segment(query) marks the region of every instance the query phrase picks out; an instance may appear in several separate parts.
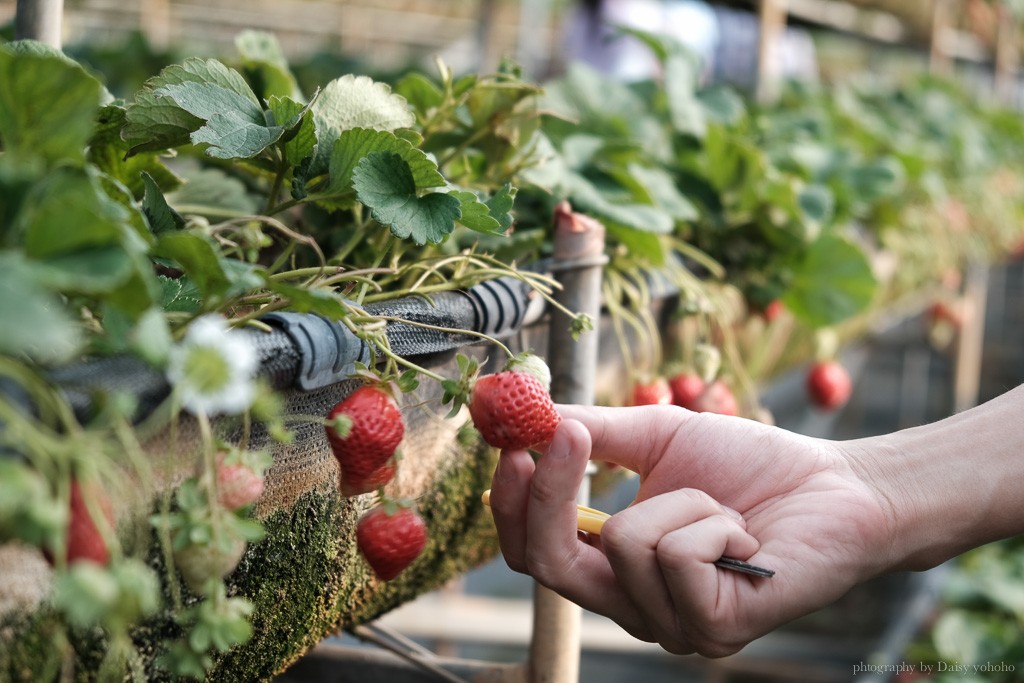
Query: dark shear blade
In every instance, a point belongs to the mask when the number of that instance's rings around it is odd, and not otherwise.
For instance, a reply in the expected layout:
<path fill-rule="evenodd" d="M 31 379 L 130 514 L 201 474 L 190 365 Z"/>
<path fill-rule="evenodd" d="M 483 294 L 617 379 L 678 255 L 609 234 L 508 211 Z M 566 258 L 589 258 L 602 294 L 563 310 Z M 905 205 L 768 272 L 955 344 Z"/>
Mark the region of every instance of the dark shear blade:
<path fill-rule="evenodd" d="M 749 574 L 756 576 L 767 578 L 774 576 L 775 571 L 730 558 L 724 557 L 715 562 L 715 565 L 722 568 Z"/>

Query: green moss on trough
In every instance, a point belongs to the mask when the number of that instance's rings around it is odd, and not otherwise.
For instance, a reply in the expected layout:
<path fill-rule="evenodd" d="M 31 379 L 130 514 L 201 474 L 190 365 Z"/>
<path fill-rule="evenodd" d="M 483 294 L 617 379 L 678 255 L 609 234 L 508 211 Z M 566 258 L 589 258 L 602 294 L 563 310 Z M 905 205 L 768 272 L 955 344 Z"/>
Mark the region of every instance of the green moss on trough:
<path fill-rule="evenodd" d="M 282 671 L 326 636 L 369 621 L 403 603 L 435 588 L 496 555 L 497 547 L 491 521 L 478 496 L 489 484 L 494 464 L 493 456 L 453 458 L 451 468 L 439 473 L 432 491 L 418 504 L 430 531 L 430 541 L 422 556 L 394 581 L 383 583 L 373 576 L 356 549 L 354 531 L 360 509 L 337 493 L 307 493 L 292 508 L 279 510 L 263 520 L 268 536 L 250 548 L 228 582 L 230 594 L 246 597 L 255 604 L 253 639 L 219 658 L 207 681 L 239 683 L 266 680 Z M 53 612 L 45 608 L 0 624 L 0 681 L 43 683 L 60 679 L 62 667 L 73 672 L 74 681 L 93 681 L 103 650 L 101 633 L 65 635 L 62 624 Z M 138 628 L 132 635 L 150 681 L 164 681 L 170 678 L 155 665 L 164 642 L 181 636 L 169 609 Z M 157 546 L 150 549 L 150 560 L 165 575 Z M 169 589 L 165 586 L 166 604 L 171 605 Z"/>

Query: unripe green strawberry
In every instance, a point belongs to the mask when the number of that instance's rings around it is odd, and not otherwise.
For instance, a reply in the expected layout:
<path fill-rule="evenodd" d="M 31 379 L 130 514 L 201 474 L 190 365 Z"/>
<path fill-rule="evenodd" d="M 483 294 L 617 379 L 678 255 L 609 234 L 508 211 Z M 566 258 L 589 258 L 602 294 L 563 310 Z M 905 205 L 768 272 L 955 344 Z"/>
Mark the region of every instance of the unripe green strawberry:
<path fill-rule="evenodd" d="M 186 584 L 193 592 L 202 593 L 208 578 L 223 579 L 236 568 L 246 549 L 246 542 L 241 539 L 235 539 L 225 546 L 217 543 L 191 544 L 174 551 L 174 561 Z"/>
<path fill-rule="evenodd" d="M 392 503 L 375 507 L 363 515 L 357 525 L 357 547 L 375 573 L 380 579 L 388 581 L 396 577 L 418 557 L 425 546 L 427 538 L 427 529 L 421 517 L 410 507 L 396 505 Z"/>
<path fill-rule="evenodd" d="M 509 370 L 523 372 L 527 372 L 534 375 L 541 383 L 548 392 L 550 390 L 551 382 L 551 373 L 549 368 L 542 358 L 532 353 L 521 353 L 514 355 L 507 363 L 504 369 Z"/>
<path fill-rule="evenodd" d="M 531 373 L 507 370 L 502 372 L 484 376 L 476 380 L 472 391 L 469 408 L 474 425 L 488 444 L 501 449 L 524 449 L 549 443 L 561 418 L 556 409 L 547 390 L 536 376 Z"/>
<path fill-rule="evenodd" d="M 372 491 L 387 483 L 394 474 L 394 466 L 388 464 L 404 436 L 404 424 L 401 413 L 393 397 L 387 391 L 375 386 L 362 386 L 335 406 L 328 415 L 327 436 L 341 471 L 341 489 L 344 495 L 352 496 Z M 339 431 L 337 424 L 346 423 L 347 428 Z"/>

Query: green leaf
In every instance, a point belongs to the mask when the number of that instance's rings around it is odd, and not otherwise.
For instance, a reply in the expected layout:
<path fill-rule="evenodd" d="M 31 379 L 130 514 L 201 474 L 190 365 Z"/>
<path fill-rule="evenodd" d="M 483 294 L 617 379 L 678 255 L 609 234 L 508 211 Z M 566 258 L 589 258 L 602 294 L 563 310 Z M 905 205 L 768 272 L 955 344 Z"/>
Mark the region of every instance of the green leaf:
<path fill-rule="evenodd" d="M 501 226 L 496 219 L 491 216 L 488 206 L 479 199 L 475 193 L 468 191 L 452 190 L 447 194 L 459 200 L 461 216 L 459 223 L 477 232 L 497 234 L 502 232 Z"/>
<path fill-rule="evenodd" d="M 39 157 L 51 163 L 63 160 L 79 162 L 84 158 L 85 146 L 93 131 L 94 120 L 101 103 L 102 86 L 97 80 L 67 58 L 25 51 L 15 55 L 8 46 L 0 50 L 0 138 L 6 153 L 26 158 Z"/>
<path fill-rule="evenodd" d="M 422 151 L 413 147 L 411 143 L 398 137 L 394 133 L 362 128 L 357 128 L 344 131 L 338 138 L 330 158 L 330 182 L 324 194 L 341 194 L 351 190 L 354 168 L 372 153 L 391 153 L 400 157 L 405 163 L 412 175 L 414 185 L 416 189 L 423 189 L 446 186 L 446 181 L 439 171 L 435 162 Z"/>
<path fill-rule="evenodd" d="M 628 172 L 645 190 L 650 201 L 666 211 L 677 221 L 693 221 L 699 218 L 699 213 L 693 203 L 680 192 L 676 180 L 665 170 L 633 163 L 629 165 Z"/>
<path fill-rule="evenodd" d="M 80 343 L 80 332 L 76 323 L 65 310 L 58 298 L 45 289 L 34 266 L 19 253 L 11 251 L 0 252 L 0 320 L 5 321 L 0 331 L 0 352 L 15 355 L 23 354 L 42 362 L 54 362 L 65 361 L 74 354 Z"/>
<path fill-rule="evenodd" d="M 498 221 L 500 232 L 505 232 L 512 226 L 514 219 L 511 213 L 517 193 L 517 188 L 513 187 L 510 183 L 506 183 L 503 187 L 485 202 L 489 208 L 491 216 Z"/>
<path fill-rule="evenodd" d="M 285 130 L 277 126 L 268 127 L 260 123 L 249 120 L 241 113 L 233 111 L 222 114 L 218 113 L 211 116 L 206 125 L 193 133 L 191 139 L 194 144 L 208 144 L 207 153 L 212 157 L 221 159 L 252 158 L 279 140 Z"/>
<path fill-rule="evenodd" d="M 606 227 L 608 234 L 624 246 L 629 254 L 642 260 L 655 267 L 665 265 L 667 252 L 662 239 L 659 235 L 639 230 L 610 222 Z"/>
<path fill-rule="evenodd" d="M 714 122 L 734 127 L 746 114 L 746 107 L 742 98 L 732 88 L 716 86 L 699 91 L 696 98 L 702 106 L 707 117 Z"/>
<path fill-rule="evenodd" d="M 410 127 L 415 124 L 415 117 L 407 101 L 399 95 L 392 92 L 387 84 L 376 82 L 366 76 L 346 75 L 329 82 L 312 105 L 318 142 L 316 158 L 313 169 L 314 175 L 326 170 L 334 150 L 336 140 L 343 131 L 358 128 L 388 131 Z"/>
<path fill-rule="evenodd" d="M 672 218 L 667 212 L 653 206 L 628 202 L 618 203 L 608 200 L 607 195 L 586 179 L 577 174 L 571 174 L 567 179 L 569 184 L 568 193 L 570 201 L 576 209 L 593 215 L 606 224 L 617 223 L 625 227 L 640 231 L 663 234 L 672 232 L 674 225 Z"/>
<path fill-rule="evenodd" d="M 151 231 L 157 235 L 182 229 L 185 225 L 185 220 L 179 213 L 170 207 L 155 180 L 147 173 L 142 173 L 145 190 L 142 205 L 142 209 L 149 223 Z"/>
<path fill-rule="evenodd" d="M 129 279 L 134 271 L 134 263 L 129 254 L 119 246 L 109 246 L 84 249 L 61 255 L 39 262 L 38 277 L 46 286 L 56 291 L 89 294 L 100 294 L 112 292 Z"/>
<path fill-rule="evenodd" d="M 400 238 L 410 238 L 419 246 L 427 243 L 440 244 L 454 229 L 454 221 L 461 219 L 460 200 L 445 193 L 431 193 L 418 197 L 416 184 L 411 167 L 400 155 L 390 152 L 376 152 L 369 155 L 357 164 L 353 174 L 353 186 L 356 190 L 358 199 L 369 207 L 374 219 L 383 225 L 388 226 L 394 235 Z"/>
<path fill-rule="evenodd" d="M 274 293 L 286 298 L 290 301 L 289 310 L 301 313 L 315 313 L 333 320 L 339 319 L 349 314 L 340 300 L 337 293 L 329 289 L 314 289 L 299 287 L 278 281 L 270 280 L 267 284 L 267 288 Z"/>
<path fill-rule="evenodd" d="M 248 194 L 246 187 L 239 179 L 230 176 L 218 169 L 209 168 L 192 172 L 185 176 L 185 182 L 179 189 L 166 195 L 167 203 L 183 214 L 197 214 L 215 218 L 246 216 L 251 216 L 259 211 L 259 204 L 256 198 Z"/>
<path fill-rule="evenodd" d="M 820 185 L 812 185 L 802 189 L 799 194 L 799 205 L 808 219 L 818 223 L 827 223 L 832 219 L 835 207 L 835 197 L 827 187 Z"/>
<path fill-rule="evenodd" d="M 160 237 L 153 251 L 154 256 L 170 259 L 179 265 L 187 273 L 204 297 L 216 297 L 226 292 L 231 282 L 223 267 L 217 248 L 210 240 L 196 233 L 190 232 L 165 233 Z"/>
<path fill-rule="evenodd" d="M 416 72 L 412 72 L 400 79 L 395 87 L 395 92 L 403 97 L 421 114 L 425 114 L 434 108 L 442 104 L 444 97 L 443 91 L 423 74 Z"/>
<path fill-rule="evenodd" d="M 222 159 L 253 157 L 280 139 L 284 132 L 283 126 L 268 126 L 263 110 L 248 97 L 215 84 L 191 82 L 178 84 L 167 84 L 155 90 L 156 96 L 170 98 L 181 108 L 198 118 L 205 120 L 206 124 L 191 133 L 189 138 L 193 144 L 208 144 L 207 154 Z"/>
<path fill-rule="evenodd" d="M 863 251 L 851 242 L 834 234 L 828 233 L 819 238 L 809 249 L 805 256 L 793 267 L 793 276 L 790 288 L 784 296 L 784 304 L 795 316 L 810 327 L 818 328 L 837 324 L 865 310 L 872 301 L 877 285 L 869 263 Z"/>
<path fill-rule="evenodd" d="M 668 103 L 670 118 L 674 129 L 679 133 L 700 139 L 705 135 L 707 128 L 706 110 L 696 98 L 696 86 L 699 75 L 698 68 L 694 58 L 683 54 L 673 54 L 665 62 L 664 86 Z"/>
<path fill-rule="evenodd" d="M 186 277 L 178 278 L 170 278 L 161 276 L 157 278 L 161 289 L 160 303 L 163 310 L 170 312 L 198 313 L 201 309 L 201 298 L 202 294 L 191 279 Z"/>
<path fill-rule="evenodd" d="M 316 145 L 316 134 L 311 105 L 305 105 L 293 99 L 286 97 L 272 96 L 267 103 L 276 123 L 286 128 L 283 136 L 286 161 L 293 166 L 299 164 L 314 152 Z"/>
<path fill-rule="evenodd" d="M 130 212 L 123 206 L 110 199 L 102 189 L 98 178 L 82 169 L 64 167 L 54 171 L 33 189 L 21 213 L 21 223 L 25 231 L 25 252 L 31 257 L 43 259 L 87 248 L 107 246 L 120 242 L 123 234 L 122 226 L 130 222 Z"/>
<path fill-rule="evenodd" d="M 256 92 L 264 99 L 275 97 L 287 97 L 302 99 L 302 93 L 274 34 L 260 31 L 245 30 L 235 38 L 235 46 L 241 58 L 243 68 L 250 76 L 250 81 L 254 82 Z"/>
<path fill-rule="evenodd" d="M 167 191 L 172 190 L 182 182 L 163 162 L 158 153 L 152 152 L 143 153 L 125 158 L 130 148 L 121 138 L 121 131 L 126 122 L 126 109 L 116 105 L 107 105 L 98 112 L 96 129 L 88 145 L 88 160 L 95 164 L 99 169 L 129 189 L 134 198 L 140 198 L 144 195 L 145 189 L 143 174 L 150 176 L 160 188 Z"/>
<path fill-rule="evenodd" d="M 192 134 L 203 126 L 206 118 L 216 113 L 225 114 L 233 108 L 242 113 L 245 120 L 253 120 L 253 111 L 262 113 L 259 101 L 241 76 L 218 61 L 190 58 L 182 64 L 167 67 L 157 76 L 147 81 L 127 110 L 127 124 L 121 134 L 130 147 L 130 154 L 146 151 L 160 150 L 189 144 Z M 193 95 L 200 97 L 195 102 L 187 99 Z M 228 109 L 217 109 L 218 104 L 227 105 Z"/>

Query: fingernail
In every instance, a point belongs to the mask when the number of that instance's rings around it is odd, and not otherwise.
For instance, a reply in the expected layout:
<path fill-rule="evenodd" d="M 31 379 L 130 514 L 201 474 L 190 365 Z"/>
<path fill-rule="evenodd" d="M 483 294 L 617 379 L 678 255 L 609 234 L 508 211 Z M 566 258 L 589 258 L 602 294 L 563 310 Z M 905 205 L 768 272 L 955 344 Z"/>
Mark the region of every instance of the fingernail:
<path fill-rule="evenodd" d="M 508 458 L 502 454 L 498 459 L 494 474 L 494 479 L 498 481 L 505 482 L 510 481 L 513 477 L 512 470 L 513 468 L 507 463 Z"/>
<path fill-rule="evenodd" d="M 565 429 L 557 429 L 545 457 L 559 459 L 566 459 L 570 451 L 570 438 Z"/>
<path fill-rule="evenodd" d="M 731 517 L 735 520 L 739 522 L 745 522 L 744 517 L 738 511 L 727 506 L 723 506 L 723 508 L 727 513 Z"/>

